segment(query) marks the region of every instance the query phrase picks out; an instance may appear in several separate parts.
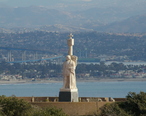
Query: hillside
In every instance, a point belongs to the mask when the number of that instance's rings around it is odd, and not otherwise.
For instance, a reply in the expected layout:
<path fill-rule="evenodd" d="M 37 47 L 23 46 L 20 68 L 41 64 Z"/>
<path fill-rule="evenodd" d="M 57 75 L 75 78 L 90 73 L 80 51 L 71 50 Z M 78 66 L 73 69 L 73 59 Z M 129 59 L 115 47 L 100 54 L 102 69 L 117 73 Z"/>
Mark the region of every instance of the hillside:
<path fill-rule="evenodd" d="M 75 40 L 76 43 L 74 47 L 74 54 L 75 54 L 81 58 L 94 58 L 105 57 L 108 59 L 115 59 L 119 61 L 128 60 L 137 61 L 139 60 L 146 61 L 146 35 L 126 34 L 117 35 L 119 34 L 99 33 L 94 31 L 92 32 L 75 32 L 73 33 Z M 6 47 L 19 48 L 45 50 L 50 51 L 50 55 L 54 54 L 56 55 L 61 54 L 66 55 L 67 51 L 66 39 L 68 39 L 68 34 L 70 33 L 49 32 L 43 31 L 34 31 L 34 32 L 14 33 L 0 33 L 0 37 L 1 41 L 0 42 L 0 47 Z M 3 51 L 3 53 L 1 52 L 0 58 L 1 57 L 7 56 L 7 52 Z M 21 56 L 20 54 L 15 52 L 16 56 Z M 6 55 L 1 55 L 2 54 L 4 54 Z"/>
<path fill-rule="evenodd" d="M 0 17 L 2 17 L 0 21 L 0 26 L 3 27 L 28 27 L 41 25 L 45 25 L 49 24 L 47 25 L 59 24 L 60 22 L 61 21 L 66 22 L 67 19 L 64 17 L 68 17 L 67 14 L 64 13 L 54 9 L 48 9 L 41 7 L 20 7 L 16 8 L 0 8 Z"/>
<path fill-rule="evenodd" d="M 120 32 L 129 33 L 146 33 L 146 14 L 144 15 L 140 15 L 134 16 L 120 22 L 117 22 L 110 24 L 100 27 L 95 28 L 95 30 L 100 31 L 107 32 L 122 33 Z"/>
<path fill-rule="evenodd" d="M 55 7 L 53 8 L 41 6 L 17 7 L 11 7 L 1 6 L 0 9 L 0 28 L 6 28 L 2 30 L 8 30 L 12 29 L 19 30 L 37 30 L 58 31 L 68 32 L 79 31 L 90 31 L 111 32 L 145 32 L 145 15 L 143 15 L 145 12 L 145 8 L 146 4 L 136 6 L 136 3 L 132 6 L 127 5 L 123 6 L 116 5 L 102 6 L 96 6 L 90 7 L 92 6 L 83 9 L 83 5 L 79 11 L 78 5 L 75 5 L 73 10 L 68 10 L 64 8 L 60 9 Z M 88 5 L 86 4 L 82 4 L 86 6 Z M 134 27 L 138 27 L 135 30 Z M 67 8 L 69 7 L 68 5 Z"/>

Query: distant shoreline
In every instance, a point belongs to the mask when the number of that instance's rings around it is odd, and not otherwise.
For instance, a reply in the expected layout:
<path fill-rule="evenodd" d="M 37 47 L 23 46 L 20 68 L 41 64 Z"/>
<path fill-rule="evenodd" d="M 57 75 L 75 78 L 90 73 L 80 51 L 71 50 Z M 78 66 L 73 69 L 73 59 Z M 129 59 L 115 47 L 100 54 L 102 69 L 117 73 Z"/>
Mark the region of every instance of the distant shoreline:
<path fill-rule="evenodd" d="M 77 82 L 128 82 L 132 81 L 130 82 L 135 81 L 146 81 L 146 78 L 134 78 L 136 79 L 130 78 L 122 78 L 114 79 L 106 78 L 100 79 L 96 79 L 92 78 L 94 79 L 77 79 Z M 0 84 L 22 84 L 33 83 L 31 84 L 36 83 L 63 83 L 63 81 L 59 80 L 39 80 L 35 81 L 27 80 L 22 80 L 18 81 L 20 80 L 8 81 L 4 81 L 0 80 Z"/>
<path fill-rule="evenodd" d="M 146 81 L 146 78 L 122 78 L 114 79 L 108 78 L 105 78 L 101 79 L 94 79 L 82 80 L 78 80 L 78 82 L 122 82 L 122 81 L 126 82 L 127 80 L 127 82 L 132 81 Z"/>

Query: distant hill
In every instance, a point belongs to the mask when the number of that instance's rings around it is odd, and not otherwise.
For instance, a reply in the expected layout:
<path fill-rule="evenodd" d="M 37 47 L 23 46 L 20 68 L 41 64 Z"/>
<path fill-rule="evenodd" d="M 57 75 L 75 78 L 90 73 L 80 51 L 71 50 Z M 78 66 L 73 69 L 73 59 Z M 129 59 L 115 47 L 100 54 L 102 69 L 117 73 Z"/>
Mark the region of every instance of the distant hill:
<path fill-rule="evenodd" d="M 69 26 L 58 24 L 54 25 L 49 25 L 43 26 L 35 30 L 42 31 L 52 31 L 65 32 L 69 32 L 80 31 L 78 32 L 87 31 L 95 31 L 92 29 L 85 28 L 73 26 Z"/>
<path fill-rule="evenodd" d="M 130 33 L 128 32 L 133 33 L 145 33 L 146 31 L 146 14 L 144 15 L 142 15 L 134 16 L 120 22 L 117 22 L 113 23 L 103 26 L 95 28 L 95 30 L 100 31 L 107 32 L 111 32 L 118 33 L 123 32 Z"/>
<path fill-rule="evenodd" d="M 65 23 L 67 19 L 66 17 L 69 17 L 67 13 L 66 15 L 64 12 L 57 11 L 59 10 L 51 9 L 47 9 L 43 7 L 20 7 L 16 8 L 0 8 L 0 17 L 3 17 L 0 20 L 0 26 L 6 27 L 10 26 L 8 27 L 28 27 L 42 25 L 48 25 L 46 24 L 50 25 L 62 23 L 62 22 Z"/>
<path fill-rule="evenodd" d="M 73 31 L 91 31 L 112 32 L 145 32 L 145 15 L 141 14 L 146 12 L 144 10 L 145 7 L 136 7 L 140 9 L 133 9 L 126 5 L 127 6 L 119 7 L 115 6 L 101 7 L 93 7 L 88 9 L 80 10 L 75 10 L 71 11 L 55 9 L 51 9 L 47 7 L 40 6 L 20 7 L 0 7 L 0 28 L 4 28 L 2 30 L 8 29 L 6 30 L 10 31 L 10 29 L 18 28 L 16 30 L 20 29 L 21 30 L 34 30 L 32 29 L 37 30 L 58 31 L 64 31 L 62 32 L 68 31 L 72 32 Z M 138 28 L 133 28 L 136 26 Z"/>
<path fill-rule="evenodd" d="M 90 19 L 87 15 L 87 17 L 82 16 L 82 14 L 76 12 L 60 11 L 62 10 L 51 9 L 44 7 L 33 6 L 29 7 L 18 7 L 14 8 L 8 7 L 0 7 L 0 27 L 34 27 L 48 25 L 54 25 L 58 24 L 71 26 L 75 26 L 79 27 L 88 22 L 90 22 L 94 20 L 91 20 L 92 16 Z M 93 21 L 95 22 L 97 20 Z M 88 17 L 88 19 L 86 18 Z"/>

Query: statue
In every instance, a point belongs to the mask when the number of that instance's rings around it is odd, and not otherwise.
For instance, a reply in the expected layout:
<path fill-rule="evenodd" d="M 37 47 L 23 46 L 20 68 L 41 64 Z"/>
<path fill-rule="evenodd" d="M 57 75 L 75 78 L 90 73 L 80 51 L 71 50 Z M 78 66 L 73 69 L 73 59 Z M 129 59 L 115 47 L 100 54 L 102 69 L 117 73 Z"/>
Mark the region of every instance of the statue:
<path fill-rule="evenodd" d="M 63 74 L 64 78 L 63 83 L 63 89 L 77 89 L 76 86 L 76 78 L 75 71 L 77 64 L 77 58 L 78 60 L 77 56 L 75 56 L 73 55 L 73 51 L 74 39 L 72 37 L 74 36 L 71 34 L 68 36 L 70 37 L 67 41 L 67 43 L 69 47 L 68 55 L 66 56 L 66 60 L 63 65 Z"/>
<path fill-rule="evenodd" d="M 74 39 L 72 37 L 74 36 L 71 34 L 68 36 L 70 37 L 67 41 L 68 47 L 69 45 L 68 55 L 66 56 L 66 60 L 63 64 L 63 86 L 60 90 L 59 95 L 59 101 L 62 102 L 78 102 L 78 90 L 76 86 L 76 77 L 75 70 L 77 65 L 77 61 L 78 57 L 73 55 L 73 51 Z"/>
<path fill-rule="evenodd" d="M 76 78 L 75 71 L 77 63 L 77 58 L 78 57 L 74 56 L 67 55 L 66 58 L 66 60 L 63 65 L 63 71 L 64 81 L 62 82 L 64 82 L 63 86 L 64 90 L 65 88 L 70 89 L 77 89 L 76 86 Z"/>

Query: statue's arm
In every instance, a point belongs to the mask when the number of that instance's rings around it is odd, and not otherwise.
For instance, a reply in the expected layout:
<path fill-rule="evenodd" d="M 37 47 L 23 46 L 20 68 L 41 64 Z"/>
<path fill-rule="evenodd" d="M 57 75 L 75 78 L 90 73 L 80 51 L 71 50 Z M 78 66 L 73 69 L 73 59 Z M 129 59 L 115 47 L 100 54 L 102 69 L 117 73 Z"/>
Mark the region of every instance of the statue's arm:
<path fill-rule="evenodd" d="M 77 64 L 78 57 L 73 55 L 71 57 L 72 61 L 74 61 L 75 65 L 76 68 Z"/>

